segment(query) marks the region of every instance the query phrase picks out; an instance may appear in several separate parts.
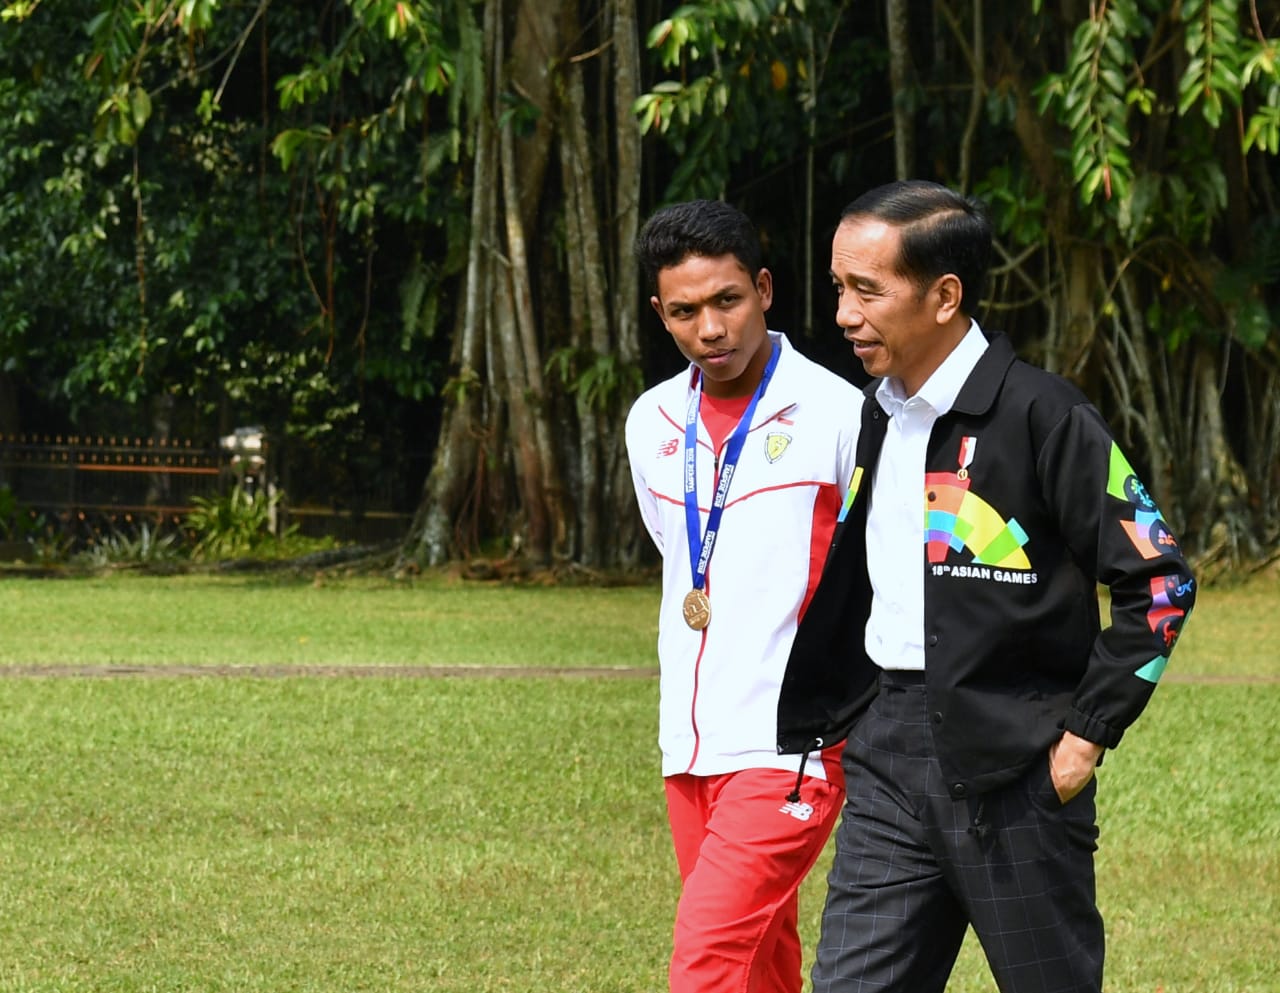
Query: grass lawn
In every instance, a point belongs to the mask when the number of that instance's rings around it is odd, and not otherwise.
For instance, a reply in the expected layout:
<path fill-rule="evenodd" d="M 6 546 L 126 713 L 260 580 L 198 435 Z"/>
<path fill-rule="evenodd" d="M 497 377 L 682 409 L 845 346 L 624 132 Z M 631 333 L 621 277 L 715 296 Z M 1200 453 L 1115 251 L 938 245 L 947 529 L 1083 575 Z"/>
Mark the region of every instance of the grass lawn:
<path fill-rule="evenodd" d="M 0 578 L 0 665 L 355 665 L 656 666 L 656 590 L 649 586 L 594 587 L 514 587 L 462 581 L 435 575 L 405 582 L 382 578 L 302 579 L 260 575 L 183 575 L 162 577 L 122 574 L 108 577 L 43 580 Z"/>
<path fill-rule="evenodd" d="M 27 675 L 0 681 L 0 992 L 38 993 L 121 991 L 369 991 L 655 993 L 663 989 L 670 924 L 678 891 L 662 805 L 655 747 L 657 680 L 561 676 L 402 678 L 69 678 Z M 1274 974 L 1280 948 L 1280 691 L 1274 580 L 1231 591 L 1205 591 L 1153 704 L 1100 771 L 1099 897 L 1109 928 L 1110 993 L 1261 993 L 1280 989 Z M 398 584 L 372 579 L 290 583 L 258 577 L 98 580 L 0 580 L 0 665 L 458 665 L 653 666 L 655 589 L 542 589 L 460 584 L 436 576 Z M 995 993 L 976 947 L 963 952 L 950 993 Z M 806 948 L 816 941 L 826 857 L 802 894 Z"/>

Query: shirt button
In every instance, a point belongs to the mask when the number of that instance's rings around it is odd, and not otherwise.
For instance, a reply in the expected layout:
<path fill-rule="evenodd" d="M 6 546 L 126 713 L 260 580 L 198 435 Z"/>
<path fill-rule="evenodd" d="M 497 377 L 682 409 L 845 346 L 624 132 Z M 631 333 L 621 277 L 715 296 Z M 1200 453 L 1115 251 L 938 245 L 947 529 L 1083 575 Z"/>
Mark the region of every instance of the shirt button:
<path fill-rule="evenodd" d="M 939 640 L 937 635 L 931 635 L 928 642 L 929 646 L 933 647 L 937 646 Z"/>
<path fill-rule="evenodd" d="M 952 785 L 951 792 L 953 797 L 958 799 L 966 797 L 967 791 L 965 785 L 962 783 L 957 783 Z"/>
<path fill-rule="evenodd" d="M 932 722 L 936 725 L 941 725 L 943 722 L 943 714 L 940 712 L 934 712 L 931 716 Z"/>

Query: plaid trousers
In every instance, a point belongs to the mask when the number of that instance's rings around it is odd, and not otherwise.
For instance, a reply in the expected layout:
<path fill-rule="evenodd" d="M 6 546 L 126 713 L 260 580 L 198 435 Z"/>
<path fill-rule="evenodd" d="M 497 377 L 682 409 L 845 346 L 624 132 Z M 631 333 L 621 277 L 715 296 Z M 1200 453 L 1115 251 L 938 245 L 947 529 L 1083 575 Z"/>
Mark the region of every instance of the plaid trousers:
<path fill-rule="evenodd" d="M 1100 993 L 1105 939 L 1097 906 L 1093 860 L 1098 835 L 1095 814 L 1096 779 L 1066 805 L 1060 803 L 1050 780 L 1047 756 L 1013 784 L 982 796 L 956 800 L 949 793 L 934 751 L 922 673 L 886 674 L 879 695 L 851 733 L 844 753 L 847 799 L 840 824 L 812 980 L 815 993 L 943 993 L 968 925 L 974 928 L 1001 993 Z"/>

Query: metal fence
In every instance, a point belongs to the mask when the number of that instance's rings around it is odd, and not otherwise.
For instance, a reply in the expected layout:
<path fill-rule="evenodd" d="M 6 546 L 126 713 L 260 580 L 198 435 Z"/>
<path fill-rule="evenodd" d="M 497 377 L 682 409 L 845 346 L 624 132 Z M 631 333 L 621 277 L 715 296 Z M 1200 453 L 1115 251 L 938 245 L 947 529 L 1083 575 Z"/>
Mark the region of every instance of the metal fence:
<path fill-rule="evenodd" d="M 240 431 L 207 446 L 185 439 L 121 437 L 97 435 L 0 435 L 0 489 L 8 489 L 25 519 L 21 522 L 0 520 L 0 539 L 16 525 L 84 542 L 113 531 L 130 531 L 144 522 L 157 527 L 177 527 L 193 508 L 195 497 L 210 498 L 227 491 L 238 477 L 262 470 L 262 460 L 246 453 Z M 310 535 L 331 535 L 343 540 L 386 541 L 404 534 L 412 515 L 385 498 L 361 502 L 359 509 L 309 505 L 281 505 L 279 526 L 291 525 Z M 252 450 L 268 455 L 265 446 Z"/>
<path fill-rule="evenodd" d="M 7 487 L 30 518 L 72 533 L 109 526 L 118 527 L 140 520 L 175 524 L 194 507 L 193 497 L 214 497 L 228 481 L 229 455 L 219 447 L 198 445 L 189 440 L 157 438 L 123 438 L 104 436 L 39 436 L 20 434 L 0 436 L 0 487 Z"/>

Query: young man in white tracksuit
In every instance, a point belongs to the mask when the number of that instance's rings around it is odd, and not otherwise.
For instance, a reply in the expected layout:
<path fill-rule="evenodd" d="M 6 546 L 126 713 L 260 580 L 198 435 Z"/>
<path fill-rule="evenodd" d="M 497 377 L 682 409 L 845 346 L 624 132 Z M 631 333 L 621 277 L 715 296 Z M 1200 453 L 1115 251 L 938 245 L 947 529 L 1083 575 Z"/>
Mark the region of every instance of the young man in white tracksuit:
<path fill-rule="evenodd" d="M 852 385 L 794 351 L 784 335 L 767 330 L 772 284 L 754 227 L 738 210 L 718 201 L 697 201 L 666 208 L 648 221 L 637 242 L 637 256 L 648 277 L 653 307 L 691 367 L 641 395 L 628 415 L 626 438 L 640 512 L 664 559 L 658 645 L 661 674 L 659 741 L 670 823 L 683 889 L 676 915 L 669 987 L 676 993 L 800 993 L 801 947 L 797 931 L 797 890 L 829 836 L 843 801 L 843 778 L 836 750 L 781 757 L 775 744 L 777 695 L 796 627 L 817 582 L 851 477 L 861 396 Z"/>

